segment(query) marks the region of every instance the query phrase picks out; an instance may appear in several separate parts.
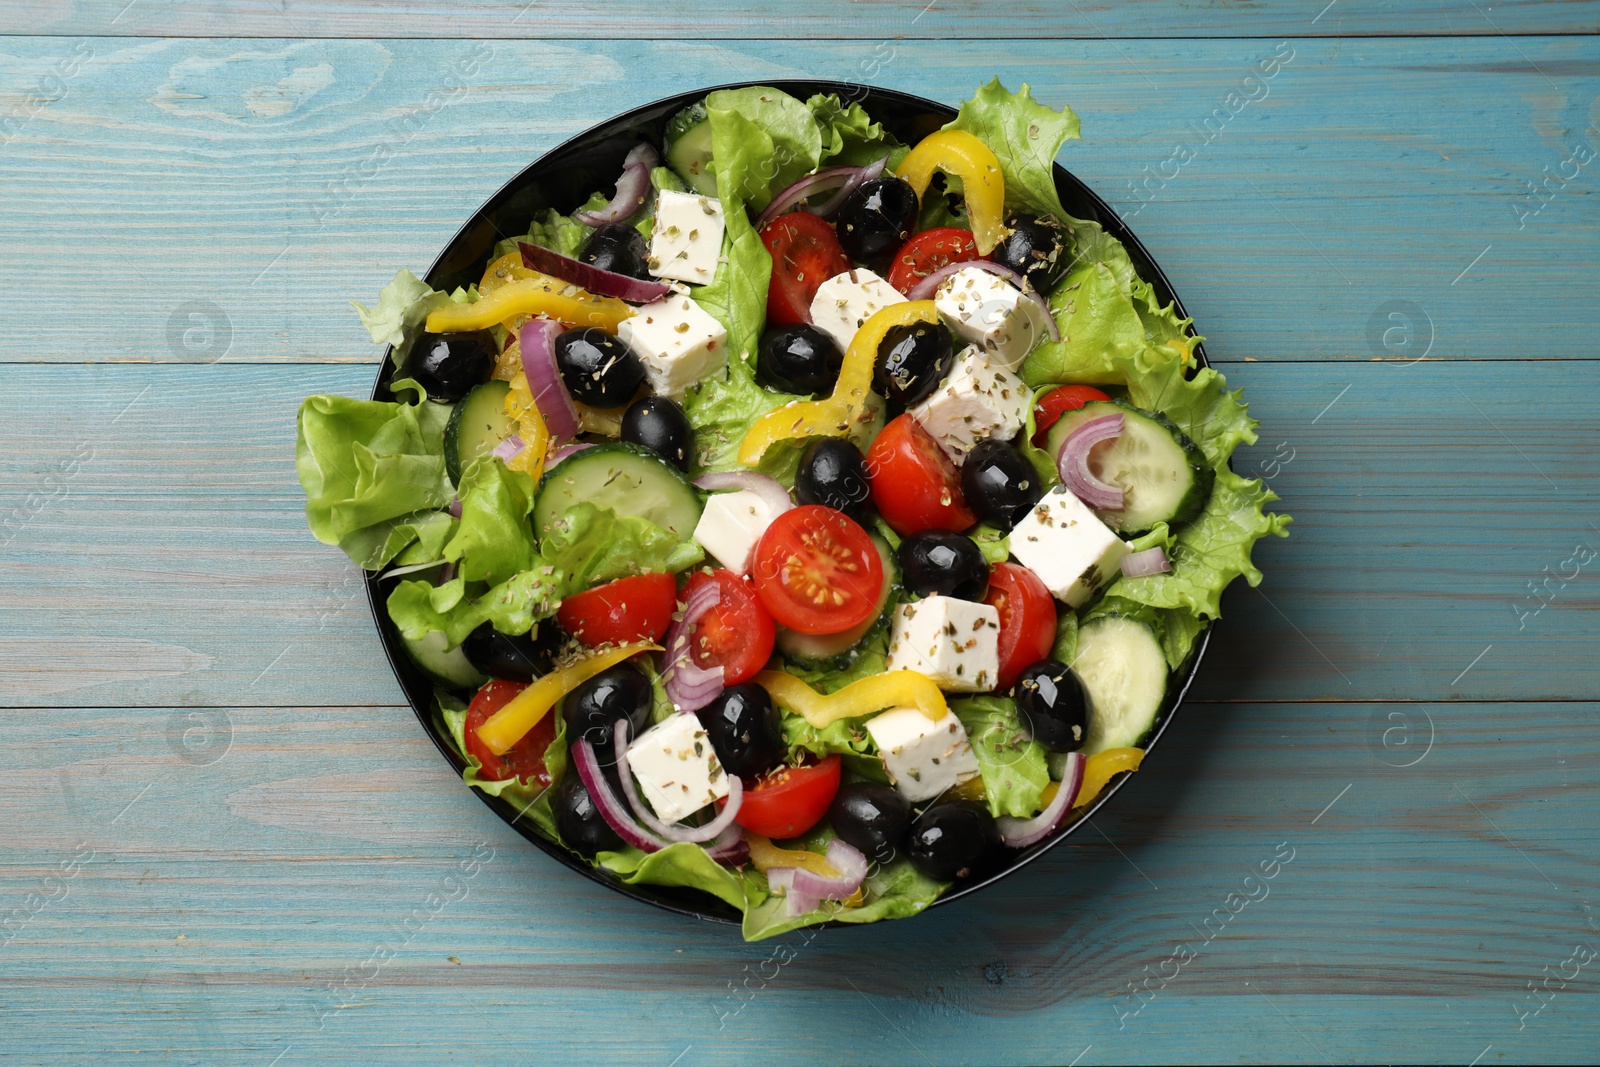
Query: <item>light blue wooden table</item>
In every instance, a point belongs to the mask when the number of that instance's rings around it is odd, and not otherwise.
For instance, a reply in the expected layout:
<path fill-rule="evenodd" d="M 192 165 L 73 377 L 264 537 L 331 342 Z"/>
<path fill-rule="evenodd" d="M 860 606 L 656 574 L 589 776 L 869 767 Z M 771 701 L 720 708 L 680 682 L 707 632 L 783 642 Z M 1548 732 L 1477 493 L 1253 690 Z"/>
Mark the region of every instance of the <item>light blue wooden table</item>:
<path fill-rule="evenodd" d="M 1600 790 L 1600 208 L 1600 4 L 1379 0 L 956 2 L 602 5 L 596 1 L 40 0 L 0 11 L 0 910 L 0 1062 L 97 1064 L 1054 1063 L 1207 1061 L 1579 1062 L 1600 1056 Z M 1120 798 L 1063 848 L 993 889 L 915 920 L 758 944 L 603 893 L 524 844 L 455 781 L 400 700 L 352 566 L 308 536 L 291 462 L 295 406 L 309 392 L 366 393 L 378 358 L 348 310 L 402 266 L 420 270 L 474 207 L 536 154 L 603 117 L 669 93 L 742 78 L 837 77 L 958 101 L 995 72 L 1081 114 L 1085 138 L 1062 161 L 1131 217 L 1263 425 L 1240 468 L 1267 477 L 1297 519 L 1291 539 L 1260 546 L 1265 586 L 1231 591 L 1193 702 Z M 1243 81 L 1257 59 L 1289 56 L 1263 93 Z M 1266 888 L 1243 879 L 1276 855 Z"/>

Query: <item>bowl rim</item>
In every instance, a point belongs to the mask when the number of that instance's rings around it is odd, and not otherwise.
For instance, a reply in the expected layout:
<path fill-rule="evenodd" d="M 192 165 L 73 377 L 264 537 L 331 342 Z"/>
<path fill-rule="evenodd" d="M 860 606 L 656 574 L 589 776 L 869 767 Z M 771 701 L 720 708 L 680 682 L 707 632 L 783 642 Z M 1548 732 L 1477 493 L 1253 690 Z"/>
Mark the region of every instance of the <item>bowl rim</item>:
<path fill-rule="evenodd" d="M 829 79 L 769 79 L 732 82 L 681 92 L 646 103 L 596 123 L 546 150 L 503 184 L 475 210 L 438 253 L 422 279 L 435 288 L 456 247 L 485 224 L 497 230 L 491 214 L 528 186 L 542 169 L 559 163 L 560 159 L 661 114 L 671 114 L 719 90 L 769 86 L 803 98 L 816 93 L 835 93 L 861 104 L 871 115 L 875 106 L 894 104 L 948 121 L 957 115 L 956 107 L 904 91 Z M 522 837 L 572 871 L 625 896 L 674 913 L 713 923 L 739 925 L 744 917 L 738 910 L 699 889 L 626 884 L 540 834 L 508 800 L 465 786 Z M 421 726 L 458 777 L 468 766 L 436 725 L 432 684 L 404 651 L 397 629 L 387 614 L 381 573 L 363 572 L 368 600 L 388 662 Z M 1138 272 L 1164 302 L 1172 302 L 1181 318 L 1187 316 L 1180 298 L 1152 256 L 1118 214 L 1085 183 L 1056 161 L 1052 166 L 1057 190 L 1075 208 L 1089 208 L 1075 217 L 1095 221 L 1124 245 Z M 1089 806 L 1046 838 L 980 879 L 951 888 L 918 915 L 975 893 L 1035 861 L 1087 823 L 1133 776 L 1118 773 Z M 1157 724 L 1143 746 L 1147 758 L 1177 714 L 1197 676 L 1214 630 L 1214 619 L 1201 632 L 1175 686 L 1170 685 Z M 392 346 L 386 346 L 371 395 L 374 400 L 385 398 L 392 373 Z M 1202 343 L 1194 346 L 1197 367 L 1210 366 Z M 875 925 L 826 921 L 810 928 Z"/>

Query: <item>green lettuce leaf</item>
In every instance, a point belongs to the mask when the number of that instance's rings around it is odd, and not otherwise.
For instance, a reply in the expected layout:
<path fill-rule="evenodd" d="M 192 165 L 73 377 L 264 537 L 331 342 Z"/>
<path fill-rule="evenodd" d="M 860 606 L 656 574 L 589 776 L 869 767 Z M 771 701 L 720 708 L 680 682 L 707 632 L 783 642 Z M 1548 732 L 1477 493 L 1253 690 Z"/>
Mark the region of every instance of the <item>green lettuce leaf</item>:
<path fill-rule="evenodd" d="M 458 289 L 448 294 L 434 290 L 407 270 L 400 270 L 380 292 L 378 303 L 371 307 L 352 301 L 361 322 L 376 343 L 392 346 L 392 357 L 396 366 L 400 366 L 409 347 L 431 312 L 454 303 L 471 303 L 479 299 L 476 287 Z"/>
<path fill-rule="evenodd" d="M 920 913 L 942 894 L 948 885 L 921 874 L 903 857 L 886 864 L 871 863 L 866 880 L 866 903 L 859 908 L 847 908 L 829 901 L 812 911 L 796 917 L 788 916 L 786 900 L 779 896 L 753 896 L 742 926 L 746 941 L 758 941 L 829 920 L 852 924 L 907 917 Z"/>
<path fill-rule="evenodd" d="M 837 94 L 817 94 L 805 101 L 820 131 L 821 147 L 820 164 L 828 166 L 861 166 L 887 158 L 886 170 L 893 171 L 909 150 L 879 124 L 872 121 L 860 104 L 852 100 L 847 106 Z"/>
<path fill-rule="evenodd" d="M 743 911 L 747 905 L 750 882 L 743 874 L 717 864 L 700 845 L 678 842 L 649 855 L 631 846 L 616 852 L 599 852 L 595 858 L 599 866 L 615 874 L 625 884 L 648 884 L 662 886 L 680 886 L 704 891 Z"/>
<path fill-rule="evenodd" d="M 438 586 L 419 580 L 402 581 L 391 593 L 386 605 L 390 616 L 405 637 L 418 640 L 430 631 L 443 631 L 452 646 L 457 644 L 481 624 L 490 621 L 498 631 L 512 635 L 527 634 L 537 622 L 554 614 L 560 602 L 556 577 L 539 567 L 527 570 L 485 590 L 479 582 L 470 587 L 461 576 Z"/>
<path fill-rule="evenodd" d="M 516 251 L 519 241 L 543 247 L 572 258 L 576 257 L 593 229 L 567 215 L 563 215 L 553 209 L 547 209 L 540 215 L 536 215 L 531 219 L 528 233 L 497 242 L 490 256 L 491 261 Z M 591 199 L 599 198 L 598 206 L 602 206 L 610 198 L 596 193 Z"/>
<path fill-rule="evenodd" d="M 1050 779 L 1044 749 L 1031 739 L 1021 724 L 1013 700 L 1007 697 L 985 695 L 953 700 L 949 706 L 965 727 L 983 779 L 989 810 L 996 817 L 1007 815 L 1023 818 L 1031 817 L 1042 809 L 1041 793 Z"/>
<path fill-rule="evenodd" d="M 1129 401 L 1141 409 L 1161 412 L 1197 444 L 1214 466 L 1224 466 L 1239 444 L 1255 443 L 1257 422 L 1249 416 L 1240 391 L 1228 392 L 1224 378 L 1213 368 L 1202 368 L 1186 379 L 1183 363 L 1170 348 L 1145 348 L 1115 360 L 1118 376 L 1126 383 Z"/>
<path fill-rule="evenodd" d="M 1009 535 L 1007 531 L 983 522 L 968 531 L 968 535 L 978 546 L 986 561 L 992 565 L 1006 561 L 1009 557 Z"/>
<path fill-rule="evenodd" d="M 446 512 L 431 512 L 409 524 L 417 539 L 392 558 L 397 567 L 408 566 L 442 560 L 443 547 L 454 535 L 458 525 L 457 520 Z"/>
<path fill-rule="evenodd" d="M 1007 207 L 1041 215 L 1050 215 L 1065 221 L 1069 218 L 1057 195 L 1053 171 L 1055 157 L 1067 140 L 1079 139 L 1079 120 L 1070 107 L 1057 111 L 1035 101 L 1026 82 L 1015 95 L 1006 89 L 997 77 L 977 90 L 973 98 L 962 105 L 957 117 L 944 128 L 969 132 L 984 142 L 998 157 L 1004 181 Z"/>
<path fill-rule="evenodd" d="M 1061 663 L 1070 665 L 1076 660 L 1078 632 L 1079 626 L 1076 614 L 1069 610 L 1059 610 L 1056 637 L 1051 650 L 1051 657 Z"/>
<path fill-rule="evenodd" d="M 701 563 L 705 554 L 693 539 L 681 539 L 642 516 L 619 516 L 609 508 L 601 508 L 589 502 L 580 502 L 559 518 L 541 540 L 541 560 L 555 568 L 560 595 L 569 596 L 611 580 L 646 573 L 676 573 Z"/>
<path fill-rule="evenodd" d="M 1126 282 L 1104 263 L 1081 263 L 1072 269 L 1048 301 L 1061 331 L 1062 341 L 1047 341 L 1034 348 L 1022 366 L 1022 378 L 1035 388 L 1052 383 L 1119 384 L 1121 379 L 1117 361 L 1146 344 L 1145 329 Z"/>
<path fill-rule="evenodd" d="M 485 456 L 473 461 L 462 474 L 459 492 L 462 512 L 457 532 L 443 550 L 444 558 L 459 563 L 459 574 L 469 582 L 500 583 L 533 566 L 537 552 L 529 518 L 536 490 L 534 479 L 524 472 L 510 470 L 495 457 Z"/>
<path fill-rule="evenodd" d="M 1024 430 L 1017 442 L 1017 446 L 1039 475 L 1043 491 L 1047 492 L 1060 482 L 1056 460 L 1045 450 L 1034 446 L 1032 442 L 1037 430 L 1037 418 L 1038 404 L 1042 397 L 1055 387 L 1055 382 L 1036 387 L 1026 416 Z"/>
<path fill-rule="evenodd" d="M 759 86 L 713 92 L 704 101 L 712 131 L 712 154 L 717 177 L 718 194 L 729 214 L 734 204 L 746 205 L 757 214 L 768 205 L 773 195 L 817 168 L 822 154 L 822 136 L 812 111 L 795 97 L 772 87 Z"/>
<path fill-rule="evenodd" d="M 313 535 L 321 542 L 340 546 L 360 565 L 370 570 L 380 568 L 420 535 L 429 513 L 448 504 L 454 492 L 444 466 L 443 433 L 451 408 L 421 400 L 416 403 L 369 401 L 323 395 L 308 397 L 300 407 L 297 422 L 296 469 L 307 497 L 306 516 Z"/>
<path fill-rule="evenodd" d="M 739 446 L 751 424 L 769 411 L 800 398 L 767 390 L 756 382 L 752 364 L 744 359 L 732 358 L 725 374 L 709 379 L 690 389 L 683 405 L 685 414 L 696 434 L 695 474 L 743 469 L 737 460 Z M 785 444 L 769 448 L 758 469 L 791 487 L 799 462 L 801 448 Z"/>

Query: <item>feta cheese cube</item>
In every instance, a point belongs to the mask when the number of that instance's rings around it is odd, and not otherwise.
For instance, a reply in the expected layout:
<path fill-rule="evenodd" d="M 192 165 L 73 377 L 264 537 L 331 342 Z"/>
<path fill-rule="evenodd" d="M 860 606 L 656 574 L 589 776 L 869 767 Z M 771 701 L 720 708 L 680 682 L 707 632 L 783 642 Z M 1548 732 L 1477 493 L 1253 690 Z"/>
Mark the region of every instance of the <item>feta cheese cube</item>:
<path fill-rule="evenodd" d="M 743 574 L 748 571 L 751 554 L 757 542 L 776 516 L 775 508 L 762 495 L 749 489 L 712 495 L 707 501 L 694 531 L 694 539 L 728 569 Z"/>
<path fill-rule="evenodd" d="M 953 786 L 977 776 L 980 768 L 963 725 L 949 710 L 940 719 L 932 720 L 915 707 L 884 711 L 867 722 L 865 728 L 875 743 L 891 782 L 909 800 L 915 802 L 931 799 Z"/>
<path fill-rule="evenodd" d="M 992 606 L 935 594 L 920 601 L 898 606 L 894 615 L 886 670 L 909 669 L 926 675 L 943 689 L 958 692 L 983 692 L 992 688 L 998 676 L 998 611 Z"/>
<path fill-rule="evenodd" d="M 645 798 L 657 816 L 665 822 L 676 823 L 730 793 L 727 777 L 698 718 L 692 713 L 675 713 L 630 742 L 626 755 L 627 764 L 637 779 Z"/>
<path fill-rule="evenodd" d="M 648 258 L 649 272 L 652 276 L 703 285 L 713 281 L 721 253 L 725 226 L 723 207 L 718 199 L 690 193 L 663 190 L 659 192 Z"/>
<path fill-rule="evenodd" d="M 1046 336 L 1044 312 L 1037 302 L 1005 279 L 970 266 L 957 272 L 940 284 L 935 296 L 936 309 L 956 336 L 979 347 L 994 366 L 1010 371 L 1017 368 L 1036 344 Z"/>
<path fill-rule="evenodd" d="M 1021 379 L 1008 371 L 992 366 L 976 346 L 970 346 L 961 353 L 950 374 L 927 399 L 910 409 L 914 418 L 941 446 L 958 468 L 966 456 L 982 439 L 993 438 L 1004 441 L 1015 437 L 1025 424 L 1032 393 Z"/>
<path fill-rule="evenodd" d="M 1065 486 L 1058 486 L 1049 491 L 1027 515 L 1016 524 L 1009 536 L 1010 554 L 1036 574 L 1056 597 L 1075 608 L 1091 599 L 1100 587 L 1118 575 L 1122 558 L 1129 547 Z"/>
<path fill-rule="evenodd" d="M 870 316 L 885 307 L 905 301 L 905 297 L 880 276 L 867 269 L 856 269 L 826 280 L 819 286 L 811 305 L 812 324 L 832 339 L 842 353 L 846 351 L 858 330 Z"/>
<path fill-rule="evenodd" d="M 648 383 L 653 392 L 678 400 L 687 388 L 726 366 L 727 331 L 718 320 L 705 311 L 689 296 L 676 292 L 636 309 L 634 314 L 620 323 L 616 334 L 643 362 Z"/>

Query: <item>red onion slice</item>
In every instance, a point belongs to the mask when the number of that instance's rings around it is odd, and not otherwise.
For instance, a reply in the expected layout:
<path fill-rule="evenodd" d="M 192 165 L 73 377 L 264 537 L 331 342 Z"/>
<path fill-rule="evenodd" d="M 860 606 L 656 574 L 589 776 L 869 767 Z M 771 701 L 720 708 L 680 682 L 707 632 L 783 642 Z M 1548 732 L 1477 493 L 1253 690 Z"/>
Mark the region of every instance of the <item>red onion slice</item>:
<path fill-rule="evenodd" d="M 518 242 L 524 265 L 530 269 L 541 272 L 600 296 L 617 298 L 634 303 L 648 303 L 671 293 L 671 287 L 664 283 L 640 279 L 599 268 L 542 247 L 524 242 Z"/>
<path fill-rule="evenodd" d="M 660 158 L 653 146 L 641 141 L 626 156 L 613 199 L 597 211 L 579 211 L 574 216 L 577 220 L 593 228 L 611 222 L 625 221 L 635 216 L 648 201 L 651 188 L 650 171 L 660 164 Z"/>
<path fill-rule="evenodd" d="M 666 842 L 659 840 L 634 821 L 614 795 L 595 757 L 591 743 L 585 738 L 579 738 L 572 747 L 574 766 L 602 817 L 615 833 L 627 843 L 646 852 L 654 852 L 666 847 Z"/>
<path fill-rule="evenodd" d="M 1170 561 L 1164 551 L 1160 546 L 1129 554 L 1121 559 L 1121 572 L 1128 577 L 1137 577 L 1170 572 L 1172 568 Z"/>
<path fill-rule="evenodd" d="M 453 517 L 459 519 L 462 515 L 462 505 L 459 495 L 456 495 L 447 509 L 449 514 Z"/>
<path fill-rule="evenodd" d="M 698 621 L 720 602 L 720 588 L 716 582 L 707 582 L 690 593 L 682 612 L 669 629 L 665 637 L 664 682 L 667 696 L 678 712 L 694 712 L 707 705 L 724 690 L 724 671 L 721 665 L 708 669 L 695 665 L 691 652 L 691 643 Z"/>
<path fill-rule="evenodd" d="M 1068 754 L 1065 772 L 1056 794 L 1042 812 L 1030 819 L 1002 816 L 997 821 L 1003 843 L 1012 848 L 1023 848 L 1038 842 L 1053 832 L 1066 812 L 1070 810 L 1082 783 L 1085 763 L 1085 758 L 1079 751 Z"/>
<path fill-rule="evenodd" d="M 767 870 L 769 886 L 785 890 L 787 913 L 792 917 L 814 910 L 824 900 L 844 901 L 860 888 L 868 871 L 868 862 L 862 852 L 840 839 L 829 842 L 826 856 L 827 862 L 841 873 L 836 876 L 827 876 L 802 868 L 775 867 Z"/>
<path fill-rule="evenodd" d="M 1089 469 L 1088 462 L 1091 449 L 1099 443 L 1116 438 L 1122 433 L 1124 420 L 1120 413 L 1091 418 L 1073 429 L 1064 441 L 1056 458 L 1058 473 L 1071 492 L 1090 507 L 1102 510 L 1120 510 L 1124 504 L 1124 493 L 1121 488 L 1107 484 L 1096 477 Z"/>
<path fill-rule="evenodd" d="M 950 264 L 933 272 L 913 285 L 906 295 L 909 300 L 920 300 L 933 298 L 940 284 L 950 276 L 966 268 L 975 268 L 1004 278 L 1010 282 L 1037 305 L 1043 316 L 1046 331 L 1052 341 L 1060 342 L 1061 337 L 1058 325 L 1044 296 L 1035 290 L 1025 277 L 1007 267 L 989 260 L 977 259 Z"/>
<path fill-rule="evenodd" d="M 735 823 L 728 827 L 713 840 L 703 845 L 711 859 L 720 863 L 735 865 L 743 862 L 749 856 L 749 846 L 743 838 L 743 830 Z"/>
<path fill-rule="evenodd" d="M 491 455 L 503 461 L 508 462 L 525 450 L 526 445 L 520 435 L 514 434 L 501 442 L 491 451 Z"/>
<path fill-rule="evenodd" d="M 843 166 L 827 168 L 801 178 L 777 194 L 757 219 L 756 229 L 760 230 L 776 217 L 798 206 L 815 194 L 837 188 L 837 192 L 823 204 L 813 208 L 805 207 L 808 212 L 827 218 L 836 212 L 850 194 L 863 183 L 882 174 L 886 163 L 886 158 L 861 167 Z"/>
<path fill-rule="evenodd" d="M 694 827 L 666 823 L 649 810 L 637 789 L 634 775 L 626 755 L 629 738 L 628 719 L 619 719 L 614 728 L 615 747 L 619 755 L 619 771 L 622 779 L 624 796 L 635 816 L 650 830 L 668 841 L 702 843 L 720 837 L 732 826 L 742 804 L 743 782 L 736 775 L 727 775 L 729 793 L 724 808 L 714 819 L 702 826 Z"/>
<path fill-rule="evenodd" d="M 554 342 L 562 332 L 562 324 L 552 319 L 532 318 L 521 326 L 518 337 L 522 366 L 535 402 L 553 439 L 558 441 L 571 439 L 579 433 L 579 415 L 563 382 L 554 355 Z"/>
<path fill-rule="evenodd" d="M 694 484 L 699 488 L 710 491 L 731 490 L 747 490 L 758 494 L 773 510 L 775 515 L 789 510 L 794 506 L 786 488 L 773 477 L 754 471 L 735 471 L 731 472 L 708 473 L 695 480 Z"/>
<path fill-rule="evenodd" d="M 551 469 L 562 461 L 579 452 L 595 446 L 591 443 L 585 442 L 567 442 L 554 449 L 547 460 L 546 469 Z"/>

